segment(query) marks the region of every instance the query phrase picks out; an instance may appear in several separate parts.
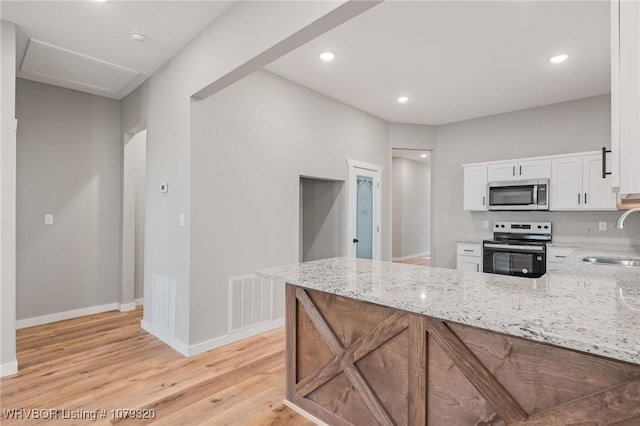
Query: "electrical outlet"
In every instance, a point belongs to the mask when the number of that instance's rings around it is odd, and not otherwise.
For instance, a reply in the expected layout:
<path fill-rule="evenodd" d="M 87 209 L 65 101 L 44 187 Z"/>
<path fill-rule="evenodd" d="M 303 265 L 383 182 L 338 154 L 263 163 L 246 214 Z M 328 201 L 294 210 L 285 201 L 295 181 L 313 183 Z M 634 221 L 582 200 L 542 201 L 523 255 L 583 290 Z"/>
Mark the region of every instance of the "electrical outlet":
<path fill-rule="evenodd" d="M 168 183 L 166 182 L 162 183 L 161 182 L 160 188 L 160 192 L 163 193 L 168 193 Z"/>
<path fill-rule="evenodd" d="M 483 222 L 483 228 L 488 228 L 489 226 L 489 221 L 485 220 Z"/>
<path fill-rule="evenodd" d="M 607 223 L 604 221 L 600 221 L 599 224 L 599 231 L 606 231 L 607 229 Z"/>
<path fill-rule="evenodd" d="M 53 214 L 45 214 L 44 217 L 44 224 L 47 225 L 52 225 L 54 222 L 54 218 Z"/>

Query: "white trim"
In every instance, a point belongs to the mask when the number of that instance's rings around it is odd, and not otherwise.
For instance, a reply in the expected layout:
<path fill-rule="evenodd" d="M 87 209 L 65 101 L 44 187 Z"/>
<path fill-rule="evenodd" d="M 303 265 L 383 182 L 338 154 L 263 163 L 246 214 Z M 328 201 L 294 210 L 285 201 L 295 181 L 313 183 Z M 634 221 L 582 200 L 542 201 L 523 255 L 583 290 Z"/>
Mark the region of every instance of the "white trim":
<path fill-rule="evenodd" d="M 394 257 L 393 256 L 392 261 L 402 261 L 414 258 L 421 257 L 426 257 L 430 256 L 430 252 L 422 252 L 424 253 L 419 253 L 401 257 Z"/>
<path fill-rule="evenodd" d="M 118 302 L 89 307 L 68 311 L 51 314 L 19 320 L 16 321 L 16 329 L 20 329 L 69 319 L 110 311 L 118 310 L 120 305 Z"/>
<path fill-rule="evenodd" d="M 548 160 L 569 157 L 587 155 L 598 155 L 602 153 L 602 151 L 587 151 L 585 152 L 571 153 L 532 157 L 519 158 L 504 160 L 486 162 L 470 163 L 463 164 L 462 167 L 475 166 L 510 163 L 523 161 L 542 160 Z"/>
<path fill-rule="evenodd" d="M 136 306 L 144 305 L 144 298 L 137 298 L 133 300 L 135 301 L 134 302 Z"/>
<path fill-rule="evenodd" d="M 15 374 L 18 372 L 18 363 L 16 358 L 12 361 L 4 364 L 0 364 L 0 377 L 3 377 Z"/>
<path fill-rule="evenodd" d="M 126 312 L 135 310 L 136 306 L 136 302 L 134 301 L 135 302 L 123 303 L 125 304 L 119 303 L 118 310 L 121 312 Z"/>
<path fill-rule="evenodd" d="M 230 344 L 280 327 L 284 327 L 284 317 L 267 322 L 259 323 L 254 326 L 241 329 L 237 332 L 205 341 L 188 347 L 186 356 L 190 357 Z"/>
<path fill-rule="evenodd" d="M 284 405 L 290 408 L 294 411 L 307 419 L 316 425 L 321 426 L 331 426 L 309 413 L 305 410 L 301 408 L 297 405 L 286 399 L 284 399 L 283 402 Z"/>
<path fill-rule="evenodd" d="M 143 319 L 141 322 L 141 328 L 160 340 L 187 358 L 189 355 L 189 346 L 180 340 L 173 336 L 169 335 L 167 330 L 154 326 L 153 324 Z"/>
<path fill-rule="evenodd" d="M 347 164 L 349 168 L 354 168 L 352 167 L 364 169 L 377 172 L 381 172 L 384 168 L 383 166 L 351 159 L 347 159 Z"/>

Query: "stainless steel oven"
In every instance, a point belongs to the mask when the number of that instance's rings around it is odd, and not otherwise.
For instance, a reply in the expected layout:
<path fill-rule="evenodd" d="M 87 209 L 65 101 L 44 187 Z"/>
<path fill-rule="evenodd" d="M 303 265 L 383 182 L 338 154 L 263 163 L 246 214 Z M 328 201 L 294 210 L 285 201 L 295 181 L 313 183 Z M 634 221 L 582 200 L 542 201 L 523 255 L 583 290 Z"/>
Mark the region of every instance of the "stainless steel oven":
<path fill-rule="evenodd" d="M 500 182 L 490 182 L 488 192 L 488 210 L 549 210 L 548 196 L 549 192 L 549 179 L 535 180 Z"/>
<path fill-rule="evenodd" d="M 496 222 L 494 226 L 494 239 L 483 241 L 483 272 L 534 278 L 540 277 L 546 273 L 546 243 L 551 241 L 551 222 Z"/>

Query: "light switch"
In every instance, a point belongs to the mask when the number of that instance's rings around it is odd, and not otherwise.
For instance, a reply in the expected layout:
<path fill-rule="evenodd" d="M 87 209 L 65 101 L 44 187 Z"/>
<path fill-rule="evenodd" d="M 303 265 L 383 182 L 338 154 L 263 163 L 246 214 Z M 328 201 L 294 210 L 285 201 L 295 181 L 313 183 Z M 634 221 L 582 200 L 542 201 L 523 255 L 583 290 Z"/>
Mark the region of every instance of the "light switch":
<path fill-rule="evenodd" d="M 160 188 L 161 193 L 168 193 L 168 182 L 163 182 L 165 183 L 161 183 Z"/>
<path fill-rule="evenodd" d="M 54 218 L 53 214 L 45 214 L 44 219 L 44 224 L 47 225 L 52 225 L 54 222 Z"/>
<path fill-rule="evenodd" d="M 184 226 L 185 222 L 185 218 L 184 213 L 180 213 L 179 216 L 179 226 Z"/>
<path fill-rule="evenodd" d="M 488 228 L 489 226 L 489 222 L 486 220 L 484 220 L 483 223 L 483 228 Z"/>
<path fill-rule="evenodd" d="M 606 231 L 607 229 L 607 223 L 604 221 L 600 221 L 599 224 L 599 231 Z"/>

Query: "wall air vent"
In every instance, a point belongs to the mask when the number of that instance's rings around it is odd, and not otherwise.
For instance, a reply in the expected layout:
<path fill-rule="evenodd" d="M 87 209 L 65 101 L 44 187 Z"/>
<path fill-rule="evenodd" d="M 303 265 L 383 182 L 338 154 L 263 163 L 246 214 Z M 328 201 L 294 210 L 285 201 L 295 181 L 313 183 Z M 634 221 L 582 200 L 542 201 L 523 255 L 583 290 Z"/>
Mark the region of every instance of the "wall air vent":
<path fill-rule="evenodd" d="M 263 322 L 271 321 L 273 317 L 272 309 L 273 291 L 273 281 L 269 279 L 259 277 L 254 274 L 252 275 L 239 276 L 229 278 L 229 334 L 237 332 L 248 327 L 254 326 Z"/>
<path fill-rule="evenodd" d="M 27 79 L 53 85 L 117 99 L 118 92 L 139 75 L 138 71 L 129 69 L 40 41 L 31 38 L 18 76 Z"/>

